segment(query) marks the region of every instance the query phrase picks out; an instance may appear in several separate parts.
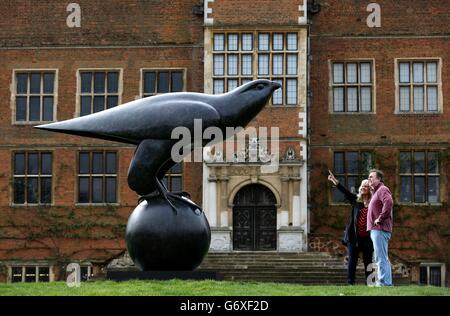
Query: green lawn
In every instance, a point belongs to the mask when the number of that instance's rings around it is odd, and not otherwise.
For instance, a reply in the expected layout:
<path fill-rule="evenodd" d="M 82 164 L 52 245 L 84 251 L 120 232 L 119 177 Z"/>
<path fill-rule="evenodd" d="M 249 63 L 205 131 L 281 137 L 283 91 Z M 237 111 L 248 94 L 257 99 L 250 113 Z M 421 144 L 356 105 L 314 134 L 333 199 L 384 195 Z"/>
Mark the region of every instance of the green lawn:
<path fill-rule="evenodd" d="M 398 286 L 390 288 L 383 288 L 367 287 L 362 285 L 356 286 L 308 286 L 296 284 L 243 282 L 215 281 L 194 281 L 170 280 L 168 281 L 131 281 L 125 282 L 99 281 L 82 283 L 80 287 L 69 288 L 65 282 L 39 283 L 24 283 L 0 284 L 0 296 L 23 296 L 34 295 L 43 296 L 47 295 L 54 296 L 120 296 L 124 295 L 135 296 L 234 296 L 354 296 L 378 296 L 382 295 L 391 296 L 443 296 L 450 296 L 450 288 L 429 287 L 421 286 Z"/>

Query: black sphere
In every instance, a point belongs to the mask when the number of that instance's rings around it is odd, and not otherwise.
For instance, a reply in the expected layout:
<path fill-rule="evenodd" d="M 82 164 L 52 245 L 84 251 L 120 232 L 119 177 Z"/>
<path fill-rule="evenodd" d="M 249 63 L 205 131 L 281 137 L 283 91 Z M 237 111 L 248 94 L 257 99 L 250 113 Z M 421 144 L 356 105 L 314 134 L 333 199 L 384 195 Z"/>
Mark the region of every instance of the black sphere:
<path fill-rule="evenodd" d="M 177 199 L 171 200 L 178 212 L 175 212 L 166 200 L 162 197 L 157 197 L 149 200 L 150 204 L 143 200 L 135 209 L 129 218 L 126 230 L 126 242 L 128 251 L 134 263 L 143 271 L 188 271 L 193 270 L 200 265 L 209 248 L 211 238 L 210 227 L 204 212 L 188 203 Z"/>

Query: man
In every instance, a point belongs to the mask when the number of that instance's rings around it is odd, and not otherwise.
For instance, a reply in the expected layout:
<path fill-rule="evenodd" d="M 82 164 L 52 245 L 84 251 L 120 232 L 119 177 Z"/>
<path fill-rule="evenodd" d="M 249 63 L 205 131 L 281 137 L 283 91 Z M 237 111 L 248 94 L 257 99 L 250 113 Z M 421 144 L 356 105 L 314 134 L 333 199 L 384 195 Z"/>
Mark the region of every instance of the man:
<path fill-rule="evenodd" d="M 392 195 L 388 187 L 383 184 L 383 175 L 382 171 L 375 169 L 371 169 L 368 178 L 372 193 L 372 197 L 368 207 L 367 222 L 367 229 L 370 233 L 374 248 L 375 259 L 378 269 L 378 277 L 377 286 L 392 286 L 392 276 L 391 265 L 388 256 L 388 243 L 391 237 L 393 223 L 392 212 L 393 202 Z"/>

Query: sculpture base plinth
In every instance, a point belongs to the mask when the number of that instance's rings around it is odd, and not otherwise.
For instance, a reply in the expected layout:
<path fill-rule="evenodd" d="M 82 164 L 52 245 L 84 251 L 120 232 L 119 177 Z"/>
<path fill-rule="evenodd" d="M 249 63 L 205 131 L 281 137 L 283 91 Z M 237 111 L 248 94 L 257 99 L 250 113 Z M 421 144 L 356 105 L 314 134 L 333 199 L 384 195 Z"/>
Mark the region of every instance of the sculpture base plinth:
<path fill-rule="evenodd" d="M 119 281 L 140 280 L 168 280 L 172 279 L 191 280 L 204 280 L 208 279 L 213 280 L 222 280 L 218 273 L 214 271 L 108 271 L 106 275 L 107 280 Z"/>

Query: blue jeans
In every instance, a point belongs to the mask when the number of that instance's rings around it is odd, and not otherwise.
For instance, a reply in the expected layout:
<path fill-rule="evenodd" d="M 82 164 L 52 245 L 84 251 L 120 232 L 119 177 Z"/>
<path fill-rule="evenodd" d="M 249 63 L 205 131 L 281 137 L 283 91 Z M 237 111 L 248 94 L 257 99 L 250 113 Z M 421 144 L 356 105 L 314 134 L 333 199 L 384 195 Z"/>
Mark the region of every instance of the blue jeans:
<path fill-rule="evenodd" d="M 377 265 L 377 273 L 378 277 L 377 286 L 392 286 L 392 276 L 391 265 L 388 256 L 388 243 L 391 237 L 391 233 L 386 231 L 378 230 L 371 230 L 370 234 L 373 244 L 374 249 L 375 261 Z"/>

